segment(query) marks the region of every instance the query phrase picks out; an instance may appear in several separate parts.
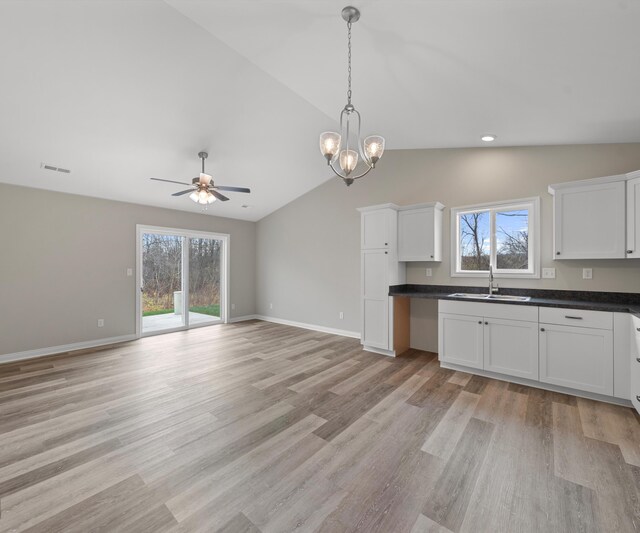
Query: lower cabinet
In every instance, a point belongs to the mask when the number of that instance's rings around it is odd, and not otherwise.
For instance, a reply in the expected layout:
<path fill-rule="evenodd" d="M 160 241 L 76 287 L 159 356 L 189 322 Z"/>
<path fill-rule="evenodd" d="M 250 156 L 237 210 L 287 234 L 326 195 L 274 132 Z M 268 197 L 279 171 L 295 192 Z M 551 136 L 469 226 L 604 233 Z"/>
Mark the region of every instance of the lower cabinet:
<path fill-rule="evenodd" d="M 615 391 L 614 382 L 614 314 L 609 312 L 564 309 L 560 308 L 540 308 L 540 325 L 539 329 L 540 347 L 539 353 L 540 363 L 540 382 L 552 384 L 613 397 Z"/>
<path fill-rule="evenodd" d="M 614 313 L 597 311 L 452 301 L 442 299 L 439 303 L 439 359 L 443 362 L 568 388 L 613 397 L 617 386 L 619 391 L 617 397 L 627 399 L 630 385 L 632 402 L 640 408 L 640 317 L 627 321 L 619 321 L 614 329 Z M 632 322 L 634 331 L 631 341 L 632 363 L 630 376 L 628 363 L 619 356 L 614 360 L 614 330 L 618 335 L 619 349 L 629 352 L 629 342 L 622 343 Z M 617 363 L 617 377 L 613 375 Z"/>
<path fill-rule="evenodd" d="M 483 365 L 483 317 L 439 313 L 439 357 L 441 361 L 482 369 Z"/>
<path fill-rule="evenodd" d="M 484 324 L 484 370 L 535 380 L 539 379 L 538 364 L 538 324 L 533 322 L 487 318 Z"/>
<path fill-rule="evenodd" d="M 439 352 L 441 361 L 529 379 L 538 379 L 538 343 L 537 322 L 532 322 L 475 316 L 439 313 Z"/>
<path fill-rule="evenodd" d="M 640 317 L 632 316 L 631 321 L 632 328 L 631 335 L 631 364 L 630 387 L 630 395 L 632 403 L 638 412 L 640 412 Z"/>

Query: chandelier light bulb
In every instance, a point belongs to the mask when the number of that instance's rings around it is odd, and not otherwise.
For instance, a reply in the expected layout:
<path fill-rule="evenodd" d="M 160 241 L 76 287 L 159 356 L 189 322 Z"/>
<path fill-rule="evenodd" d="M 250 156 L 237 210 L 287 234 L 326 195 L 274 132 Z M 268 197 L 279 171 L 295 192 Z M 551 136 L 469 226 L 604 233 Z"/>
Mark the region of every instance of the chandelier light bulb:
<path fill-rule="evenodd" d="M 370 161 L 372 166 L 375 166 L 378 160 L 382 157 L 384 150 L 385 144 L 385 140 L 382 136 L 373 135 L 366 138 L 364 142 L 365 152 L 366 156 Z"/>
<path fill-rule="evenodd" d="M 323 132 L 320 137 L 320 148 L 322 155 L 326 158 L 328 163 L 332 161 L 340 150 L 341 136 L 339 133 L 333 132 Z"/>
<path fill-rule="evenodd" d="M 195 202 L 198 203 L 199 199 L 198 191 L 193 191 L 189 196 L 190 199 Z"/>
<path fill-rule="evenodd" d="M 358 161 L 358 153 L 353 150 L 343 150 L 340 154 L 340 166 L 347 176 L 356 168 Z"/>
<path fill-rule="evenodd" d="M 210 192 L 208 192 L 207 203 L 210 204 L 216 201 L 218 199 Z"/>

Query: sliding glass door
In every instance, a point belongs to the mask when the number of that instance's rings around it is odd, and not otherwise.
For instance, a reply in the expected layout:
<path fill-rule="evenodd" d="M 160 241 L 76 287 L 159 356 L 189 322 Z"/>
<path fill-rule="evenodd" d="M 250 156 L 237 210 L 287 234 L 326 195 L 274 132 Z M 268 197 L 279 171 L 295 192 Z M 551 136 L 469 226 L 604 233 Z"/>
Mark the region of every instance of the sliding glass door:
<path fill-rule="evenodd" d="M 185 318 L 183 302 L 183 237 L 156 233 L 142 233 L 142 246 L 142 332 L 147 333 L 179 328 L 185 325 Z"/>
<path fill-rule="evenodd" d="M 161 228 L 138 226 L 138 275 L 139 283 L 138 314 L 139 318 L 137 331 L 139 335 L 149 335 L 224 322 L 226 318 L 226 281 L 228 236 Z"/>

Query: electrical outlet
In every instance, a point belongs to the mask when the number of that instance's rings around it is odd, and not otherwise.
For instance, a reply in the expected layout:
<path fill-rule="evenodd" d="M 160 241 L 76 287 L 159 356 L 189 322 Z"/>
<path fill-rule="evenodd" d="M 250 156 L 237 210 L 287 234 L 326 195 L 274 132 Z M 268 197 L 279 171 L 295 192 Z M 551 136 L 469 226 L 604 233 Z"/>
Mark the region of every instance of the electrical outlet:
<path fill-rule="evenodd" d="M 432 268 L 426 268 L 426 277 L 432 277 L 433 273 L 432 275 Z"/>
<path fill-rule="evenodd" d="M 556 269 L 554 268 L 543 268 L 542 275 L 543 279 L 555 279 L 556 275 Z"/>
<path fill-rule="evenodd" d="M 341 312 L 339 312 L 339 319 L 342 319 L 340 320 L 344 319 L 344 314 L 341 310 Z"/>
<path fill-rule="evenodd" d="M 234 310 L 235 310 L 235 305 L 233 302 L 231 305 L 231 309 Z"/>
<path fill-rule="evenodd" d="M 270 303 L 269 306 L 269 307 L 272 311 L 273 307 L 273 303 Z"/>
<path fill-rule="evenodd" d="M 592 269 L 590 268 L 583 268 L 583 276 L 582 274 L 583 279 L 592 279 Z"/>
<path fill-rule="evenodd" d="M 104 319 L 98 319 L 97 322 L 97 327 L 100 328 L 104 327 Z"/>
<path fill-rule="evenodd" d="M 127 267 L 126 272 L 127 277 L 129 277 L 133 276 L 133 270 L 132 268 L 128 268 Z"/>

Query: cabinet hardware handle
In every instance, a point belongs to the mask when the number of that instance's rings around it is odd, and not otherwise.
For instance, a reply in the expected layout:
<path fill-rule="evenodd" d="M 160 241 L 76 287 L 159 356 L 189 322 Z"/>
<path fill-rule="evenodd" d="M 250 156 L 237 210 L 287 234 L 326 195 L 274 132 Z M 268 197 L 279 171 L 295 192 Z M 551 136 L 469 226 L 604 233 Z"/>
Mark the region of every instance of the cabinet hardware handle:
<path fill-rule="evenodd" d="M 633 250 L 627 250 L 626 252 L 627 254 L 631 254 L 634 253 Z"/>
<path fill-rule="evenodd" d="M 640 327 L 639 327 L 637 328 L 636 328 L 639 333 L 640 331 Z"/>
<path fill-rule="evenodd" d="M 639 403 L 640 401 L 640 396 L 636 395 L 636 399 Z"/>
<path fill-rule="evenodd" d="M 575 316 L 565 315 L 566 320 L 567 319 L 582 320 L 583 318 L 584 317 Z"/>
<path fill-rule="evenodd" d="M 478 321 L 478 325 L 479 323 L 481 326 L 482 322 L 483 321 Z"/>
<path fill-rule="evenodd" d="M 560 255 L 561 253 L 562 252 L 558 251 L 557 250 L 556 255 Z"/>
<path fill-rule="evenodd" d="M 541 333 L 542 332 L 545 332 L 545 328 L 540 328 Z"/>
<path fill-rule="evenodd" d="M 637 360 L 636 361 L 639 363 L 640 363 L 640 357 L 635 359 Z"/>
<path fill-rule="evenodd" d="M 387 244 L 389 243 L 385 242 L 385 246 L 389 245 Z"/>
<path fill-rule="evenodd" d="M 430 258 L 433 258 L 435 256 L 431 255 L 430 254 Z"/>
<path fill-rule="evenodd" d="M 486 320 L 485 323 L 485 325 L 488 325 L 489 324 Z"/>
<path fill-rule="evenodd" d="M 385 251 L 385 254 L 388 254 L 388 251 Z"/>

